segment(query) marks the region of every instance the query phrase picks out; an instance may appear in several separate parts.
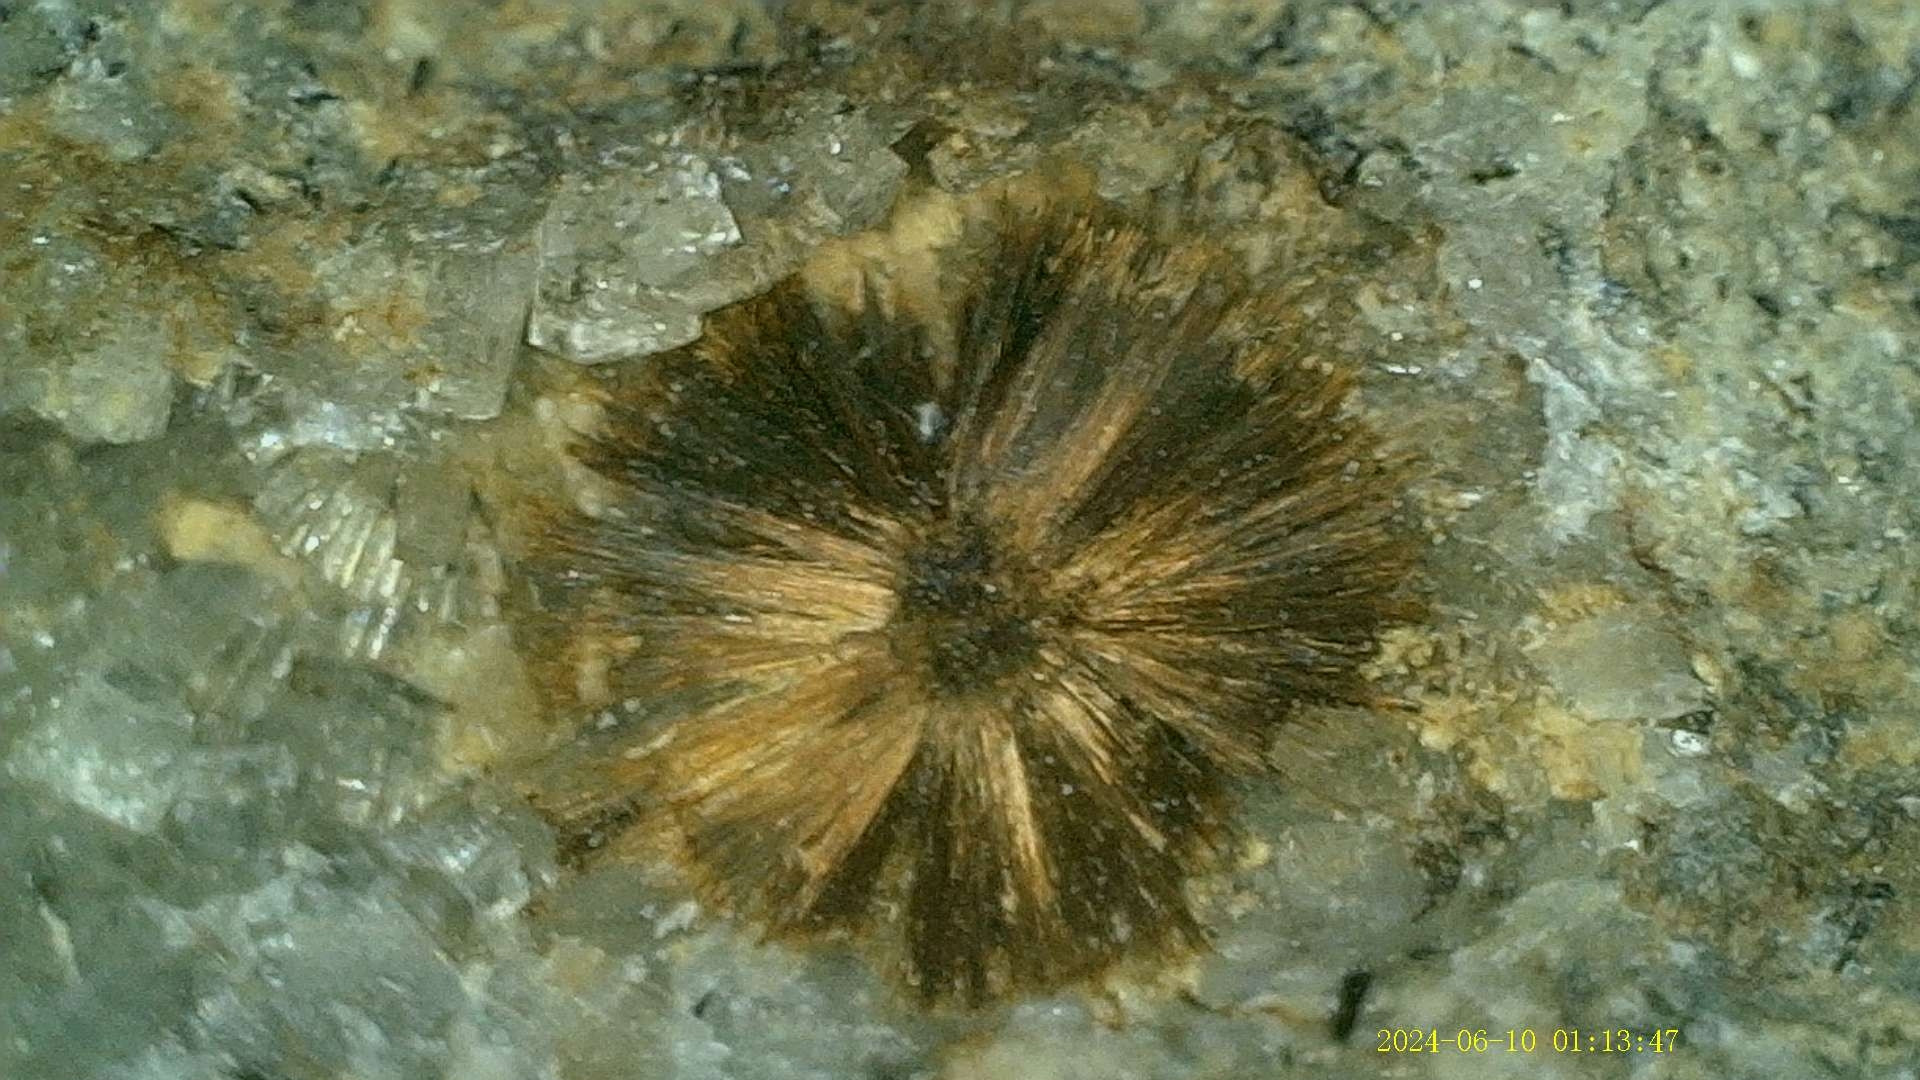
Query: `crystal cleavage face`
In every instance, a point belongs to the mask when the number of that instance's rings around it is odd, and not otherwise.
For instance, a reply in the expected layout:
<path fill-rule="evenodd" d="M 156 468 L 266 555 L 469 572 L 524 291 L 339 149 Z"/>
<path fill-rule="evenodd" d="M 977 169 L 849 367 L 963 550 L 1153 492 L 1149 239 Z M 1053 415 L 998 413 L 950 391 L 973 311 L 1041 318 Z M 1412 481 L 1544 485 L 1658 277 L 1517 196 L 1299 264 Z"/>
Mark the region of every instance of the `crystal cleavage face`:
<path fill-rule="evenodd" d="M 604 511 L 552 508 L 530 559 L 539 597 L 524 640 L 563 707 L 633 699 L 657 706 L 655 719 L 587 737 L 591 750 L 531 790 L 578 859 L 641 857 L 665 841 L 704 900 L 778 934 L 851 931 L 924 1002 L 974 1005 L 1058 986 L 1131 958 L 1168 958 L 1205 944 L 1185 890 L 1233 834 L 1225 780 L 1265 769 L 1267 737 L 1298 703 L 1366 701 L 1357 671 L 1382 625 L 1408 616 L 1409 546 L 1391 525 L 1399 472 L 1364 425 L 1344 412 L 1353 363 L 1328 351 L 1307 291 L 1251 290 L 1229 256 L 1202 243 L 1160 243 L 1142 227 L 1087 201 L 999 196 L 972 213 L 962 263 L 929 298 L 873 270 L 850 304 L 831 303 L 797 277 L 715 316 L 700 342 L 657 357 L 605 400 L 605 426 L 575 452 L 609 492 Z"/>

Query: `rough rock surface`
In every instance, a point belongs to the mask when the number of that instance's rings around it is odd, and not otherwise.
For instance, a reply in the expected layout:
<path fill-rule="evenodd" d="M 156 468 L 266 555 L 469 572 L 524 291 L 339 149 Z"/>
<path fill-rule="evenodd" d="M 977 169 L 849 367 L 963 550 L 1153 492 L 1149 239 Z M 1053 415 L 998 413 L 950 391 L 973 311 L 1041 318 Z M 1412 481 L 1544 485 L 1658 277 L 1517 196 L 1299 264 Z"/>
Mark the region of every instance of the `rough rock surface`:
<path fill-rule="evenodd" d="M 1909 1076 L 1920 1072 L 1920 472 L 1920 7 L 1741 0 L 1034 0 L 975 17 L 956 5 L 562 0 L 517 3 L 32 0 L 0 4 L 0 927 L 0 1076 L 33 1079 L 762 1077 Z M 1104 196 L 1221 236 L 1256 272 L 1308 262 L 1368 268 L 1352 285 L 1365 408 L 1429 463 L 1406 508 L 1426 536 L 1433 621 L 1395 632 L 1375 667 L 1405 712 L 1315 715 L 1276 748 L 1284 780 L 1248 786 L 1245 865 L 1201 889 L 1218 948 L 1190 966 L 977 1016 L 916 1016 L 849 954 L 761 945 L 644 868 L 562 875 L 549 834 L 488 772 L 550 736 L 501 614 L 511 587 L 514 501 L 543 484 L 597 377 L 697 336 L 703 314 L 762 289 L 826 241 L 880 224 L 912 190 L 965 191 L 1063 156 L 1094 169 Z M 1392 1050 L 1395 1032 L 1440 1032 L 1440 1051 Z"/>

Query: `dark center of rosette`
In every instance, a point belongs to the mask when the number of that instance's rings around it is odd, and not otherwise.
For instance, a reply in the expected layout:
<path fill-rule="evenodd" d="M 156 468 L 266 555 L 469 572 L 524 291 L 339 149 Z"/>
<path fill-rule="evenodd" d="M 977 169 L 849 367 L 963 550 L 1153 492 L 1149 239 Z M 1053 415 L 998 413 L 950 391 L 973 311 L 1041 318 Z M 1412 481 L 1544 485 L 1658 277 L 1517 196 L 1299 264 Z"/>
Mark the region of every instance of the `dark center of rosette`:
<path fill-rule="evenodd" d="M 890 627 L 896 652 L 907 662 L 921 667 L 930 686 L 940 694 L 958 695 L 988 687 L 1029 666 L 1036 656 L 1044 614 L 1032 574 L 1012 559 L 984 526 L 968 520 L 937 525 L 908 552 L 898 589 L 899 600 Z"/>

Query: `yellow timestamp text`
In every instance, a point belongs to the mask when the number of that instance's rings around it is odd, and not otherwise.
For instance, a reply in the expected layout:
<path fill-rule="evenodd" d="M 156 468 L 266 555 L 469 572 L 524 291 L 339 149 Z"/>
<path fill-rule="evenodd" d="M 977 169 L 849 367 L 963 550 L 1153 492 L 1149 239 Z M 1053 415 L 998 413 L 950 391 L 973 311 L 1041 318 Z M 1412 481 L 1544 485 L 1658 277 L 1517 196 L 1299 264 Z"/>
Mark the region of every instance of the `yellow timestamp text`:
<path fill-rule="evenodd" d="M 1415 1028 L 1382 1028 L 1377 1031 L 1379 1053 L 1558 1053 L 1667 1053 L 1677 1050 L 1680 1028 L 1638 1030 L 1629 1028 L 1556 1028 L 1546 1032 L 1529 1029 L 1460 1029 L 1454 1032 Z"/>

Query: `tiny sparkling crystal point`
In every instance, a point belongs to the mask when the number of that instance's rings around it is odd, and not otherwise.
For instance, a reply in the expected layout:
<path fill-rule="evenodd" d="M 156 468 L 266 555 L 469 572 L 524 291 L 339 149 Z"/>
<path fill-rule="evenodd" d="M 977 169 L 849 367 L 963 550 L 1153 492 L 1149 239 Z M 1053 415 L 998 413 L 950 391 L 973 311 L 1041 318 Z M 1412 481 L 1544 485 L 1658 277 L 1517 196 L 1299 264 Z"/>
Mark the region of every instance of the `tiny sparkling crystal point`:
<path fill-rule="evenodd" d="M 1143 228 L 1085 202 L 999 199 L 967 229 L 970 254 L 929 299 L 872 273 L 852 303 L 826 302 L 798 276 L 715 316 L 700 342 L 656 358 L 608 397 L 605 427 L 576 451 L 609 492 L 604 511 L 555 510 L 536 543 L 537 614 L 530 643 L 555 697 L 570 705 L 644 702 L 643 719 L 581 738 L 588 750 L 532 792 L 582 858 L 674 853 L 706 901 L 783 935 L 846 930 L 877 950 L 922 1001 L 976 1005 L 1094 975 L 1123 959 L 1173 957 L 1205 944 L 1185 889 L 1232 835 L 1226 778 L 1266 770 L 1269 736 L 1298 703 L 1367 701 L 1357 670 L 1383 624 L 1405 617 L 1409 546 L 1391 525 L 1398 475 L 1365 427 L 1344 412 L 1352 363 L 1326 353 L 1295 297 L 1249 291 L 1230 257 L 1202 243 L 1159 244 Z"/>

